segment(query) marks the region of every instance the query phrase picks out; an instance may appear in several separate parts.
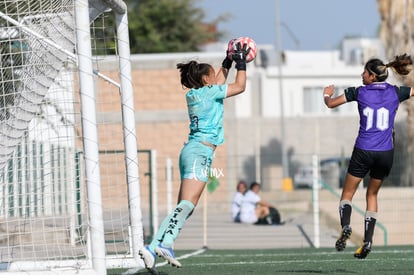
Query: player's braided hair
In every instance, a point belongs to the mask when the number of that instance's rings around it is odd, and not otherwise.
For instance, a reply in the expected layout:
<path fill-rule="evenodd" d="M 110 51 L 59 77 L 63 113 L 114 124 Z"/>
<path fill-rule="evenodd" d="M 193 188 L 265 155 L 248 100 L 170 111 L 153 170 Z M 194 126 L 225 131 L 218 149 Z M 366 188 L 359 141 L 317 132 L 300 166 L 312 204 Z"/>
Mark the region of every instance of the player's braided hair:
<path fill-rule="evenodd" d="M 181 84 L 185 87 L 190 89 L 193 88 L 200 88 L 204 86 L 204 85 L 202 77 L 209 74 L 211 68 L 212 68 L 210 64 L 204 63 L 197 63 L 199 62 L 193 60 L 187 63 L 181 63 L 177 64 L 177 69 L 180 70 L 181 76 Z"/>
<path fill-rule="evenodd" d="M 408 66 L 413 64 L 412 60 L 410 56 L 406 54 L 395 56 L 394 60 L 386 64 L 385 64 L 379 59 L 375 58 L 371 59 L 366 63 L 365 68 L 370 74 L 376 75 L 376 80 L 380 82 L 386 80 L 388 76 L 388 72 L 387 68 L 391 68 L 395 72 L 401 75 L 407 75 L 412 69 Z"/>

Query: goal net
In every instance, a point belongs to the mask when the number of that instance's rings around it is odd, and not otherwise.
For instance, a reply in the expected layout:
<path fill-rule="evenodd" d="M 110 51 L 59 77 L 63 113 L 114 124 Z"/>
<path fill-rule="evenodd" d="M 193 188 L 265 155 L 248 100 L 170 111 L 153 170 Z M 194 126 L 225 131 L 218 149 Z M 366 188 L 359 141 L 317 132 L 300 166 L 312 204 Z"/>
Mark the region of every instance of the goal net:
<path fill-rule="evenodd" d="M 0 0 L 0 208 L 0 271 L 12 274 L 106 274 L 108 268 L 115 267 L 126 268 L 143 266 L 137 252 L 143 244 L 142 220 L 140 207 L 139 178 L 133 97 L 129 55 L 128 23 L 125 2 L 118 0 Z M 112 72 L 116 65 L 118 73 L 105 74 L 105 64 L 110 64 Z"/>

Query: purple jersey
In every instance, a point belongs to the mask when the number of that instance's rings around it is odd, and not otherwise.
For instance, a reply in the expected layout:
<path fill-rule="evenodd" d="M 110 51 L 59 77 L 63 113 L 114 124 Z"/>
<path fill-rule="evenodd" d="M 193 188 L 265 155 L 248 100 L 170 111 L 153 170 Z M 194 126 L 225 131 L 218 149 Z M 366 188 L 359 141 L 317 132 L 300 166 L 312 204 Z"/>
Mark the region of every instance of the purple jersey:
<path fill-rule="evenodd" d="M 363 150 L 378 151 L 387 151 L 393 149 L 393 134 L 394 122 L 399 103 L 409 98 L 411 88 L 407 87 L 397 87 L 385 82 L 377 82 L 365 86 L 361 86 L 357 88 L 352 87 L 345 90 L 345 94 L 347 101 L 357 101 L 360 118 L 360 124 L 358 136 L 355 143 L 355 147 Z"/>

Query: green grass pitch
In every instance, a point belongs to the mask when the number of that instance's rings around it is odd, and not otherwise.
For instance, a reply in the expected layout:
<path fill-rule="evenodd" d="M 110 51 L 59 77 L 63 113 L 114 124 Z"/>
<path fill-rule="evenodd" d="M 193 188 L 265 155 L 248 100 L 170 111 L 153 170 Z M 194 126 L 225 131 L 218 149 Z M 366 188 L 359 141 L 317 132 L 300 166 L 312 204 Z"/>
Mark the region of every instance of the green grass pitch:
<path fill-rule="evenodd" d="M 366 259 L 356 259 L 353 255 L 355 247 L 349 248 L 342 252 L 337 252 L 332 248 L 322 248 L 318 249 L 312 248 L 278 249 L 270 250 L 208 250 L 195 252 L 193 251 L 176 251 L 176 256 L 182 264 L 182 268 L 174 268 L 168 265 L 159 258 L 157 258 L 157 270 L 160 275 L 189 274 L 203 275 L 250 274 L 336 274 L 366 274 L 385 275 L 414 274 L 414 246 L 395 246 L 379 247 L 373 246 L 373 249 Z M 126 270 L 109 270 L 108 275 L 122 274 Z M 142 275 L 151 274 L 144 269 L 132 274 Z"/>

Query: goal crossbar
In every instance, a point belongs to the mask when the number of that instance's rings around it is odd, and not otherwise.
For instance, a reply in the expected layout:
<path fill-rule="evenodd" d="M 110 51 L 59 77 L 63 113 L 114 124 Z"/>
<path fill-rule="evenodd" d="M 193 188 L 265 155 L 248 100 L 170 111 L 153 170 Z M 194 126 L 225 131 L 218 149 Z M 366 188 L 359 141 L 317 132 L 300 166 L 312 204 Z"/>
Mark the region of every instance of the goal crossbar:
<path fill-rule="evenodd" d="M 33 36 L 48 45 L 62 52 L 67 55 L 69 59 L 71 59 L 75 64 L 79 63 L 76 55 L 58 44 L 36 32 L 25 26 L 24 24 L 17 21 L 0 11 L 0 17 L 9 22 L 23 31 L 29 35 Z M 120 84 L 114 80 L 107 76 L 106 76 L 97 70 L 93 70 L 93 73 L 98 76 L 107 81 L 113 85 L 119 88 L 120 88 Z M 121 6 L 117 6 L 115 5 L 113 6 L 117 8 L 116 11 L 120 10 L 122 11 L 123 10 Z M 105 0 L 112 3 L 113 4 L 111 0 Z M 123 11 L 121 14 L 124 13 Z"/>

